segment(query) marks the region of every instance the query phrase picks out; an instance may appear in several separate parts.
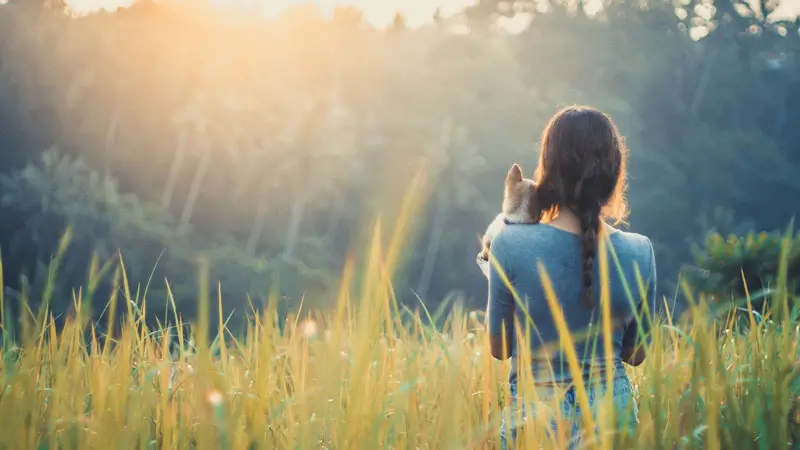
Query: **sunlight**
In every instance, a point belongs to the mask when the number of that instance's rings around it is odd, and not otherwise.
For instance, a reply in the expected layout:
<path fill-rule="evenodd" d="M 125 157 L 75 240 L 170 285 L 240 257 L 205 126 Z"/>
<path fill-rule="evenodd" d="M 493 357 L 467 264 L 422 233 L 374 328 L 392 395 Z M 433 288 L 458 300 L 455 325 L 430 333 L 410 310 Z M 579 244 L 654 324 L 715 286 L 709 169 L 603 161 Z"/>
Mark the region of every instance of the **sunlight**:
<path fill-rule="evenodd" d="M 324 15 L 329 16 L 336 6 L 354 6 L 363 12 L 365 20 L 376 28 L 382 28 L 387 26 L 391 23 L 395 13 L 399 12 L 403 15 L 407 25 L 411 27 L 417 27 L 430 22 L 437 8 L 444 17 L 460 12 L 465 7 L 476 3 L 476 0 L 211 0 L 211 4 L 217 7 L 232 8 L 258 11 L 268 18 L 275 18 L 288 8 L 296 5 L 312 3 L 316 4 Z M 130 6 L 136 0 L 66 0 L 67 5 L 77 14 L 85 14 L 100 11 L 111 11 Z"/>
<path fill-rule="evenodd" d="M 70 9 L 77 14 L 83 14 L 101 11 L 107 11 L 112 12 L 120 8 L 130 7 L 136 0 L 68 0 L 65 2 Z"/>

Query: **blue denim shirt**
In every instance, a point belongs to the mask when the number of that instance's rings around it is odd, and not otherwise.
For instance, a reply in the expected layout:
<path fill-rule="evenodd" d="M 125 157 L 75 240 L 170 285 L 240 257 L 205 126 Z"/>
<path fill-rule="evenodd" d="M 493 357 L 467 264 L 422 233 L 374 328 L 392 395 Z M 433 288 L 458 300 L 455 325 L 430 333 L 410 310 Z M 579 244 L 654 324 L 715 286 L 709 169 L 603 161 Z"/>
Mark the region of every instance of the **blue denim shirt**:
<path fill-rule="evenodd" d="M 490 335 L 502 337 L 503 329 L 516 322 L 523 336 L 529 341 L 532 358 L 531 365 L 536 383 L 569 383 L 574 379 L 568 368 L 565 350 L 561 345 L 558 332 L 543 289 L 538 267 L 539 263 L 543 265 L 551 282 L 574 342 L 577 355 L 584 379 L 605 373 L 604 343 L 601 326 L 599 253 L 594 263 L 594 306 L 586 306 L 582 300 L 583 274 L 582 240 L 580 236 L 547 224 L 510 224 L 492 240 L 491 253 L 497 264 L 490 264 L 489 278 L 488 325 Z M 649 343 L 650 321 L 647 316 L 657 312 L 656 291 L 656 269 L 652 243 L 647 237 L 634 233 L 616 231 L 607 235 L 608 273 L 613 328 L 611 361 L 617 372 L 625 372 L 620 357 L 623 346 L 630 346 L 638 336 L 646 336 L 645 344 Z M 508 378 L 512 386 L 516 385 L 519 348 L 512 342 L 512 368 Z M 497 269 L 499 265 L 522 304 L 517 305 L 510 289 Z M 637 311 L 642 320 L 637 320 Z"/>

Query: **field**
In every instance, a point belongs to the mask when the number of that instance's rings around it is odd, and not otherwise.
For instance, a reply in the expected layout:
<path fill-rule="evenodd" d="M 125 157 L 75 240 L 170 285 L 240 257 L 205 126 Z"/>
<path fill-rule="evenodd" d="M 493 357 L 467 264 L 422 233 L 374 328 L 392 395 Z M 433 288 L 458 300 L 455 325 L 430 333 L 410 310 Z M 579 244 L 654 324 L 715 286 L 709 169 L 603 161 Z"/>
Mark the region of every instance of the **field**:
<path fill-rule="evenodd" d="M 445 321 L 437 321 L 423 306 L 416 313 L 395 303 L 390 282 L 401 260 L 408 229 L 409 202 L 388 234 L 376 223 L 371 243 L 364 254 L 347 260 L 335 309 L 328 314 L 308 315 L 301 309 L 282 330 L 277 325 L 273 300 L 266 309 L 254 314 L 246 333 L 234 337 L 223 324 L 209 324 L 209 311 L 223 301 L 207 290 L 199 300 L 201 305 L 196 330 L 217 329 L 217 333 L 183 336 L 182 327 L 145 328 L 146 302 L 118 271 L 121 311 L 109 310 L 105 316 L 123 318 L 103 325 L 112 339 L 102 339 L 84 315 L 84 301 L 77 295 L 75 313 L 59 331 L 47 310 L 31 311 L 19 330 L 17 343 L 5 337 L 2 352 L 2 389 L 0 393 L 0 449 L 118 449 L 391 448 L 493 448 L 506 391 L 507 365 L 491 358 L 479 315 L 455 308 Z M 680 325 L 668 319 L 655 329 L 653 345 L 646 363 L 630 372 L 638 393 L 640 423 L 632 438 L 614 432 L 603 409 L 596 419 L 599 435 L 585 437 L 586 448 L 764 448 L 784 448 L 798 443 L 798 329 L 789 310 L 773 318 L 746 309 L 737 322 L 713 318 L 707 304 L 699 297 Z M 519 442 L 526 448 L 565 448 L 564 436 L 546 437 L 534 423 Z M 775 299 L 786 299 L 785 280 L 773 289 Z M 180 316 L 172 310 L 163 322 L 180 323 Z"/>

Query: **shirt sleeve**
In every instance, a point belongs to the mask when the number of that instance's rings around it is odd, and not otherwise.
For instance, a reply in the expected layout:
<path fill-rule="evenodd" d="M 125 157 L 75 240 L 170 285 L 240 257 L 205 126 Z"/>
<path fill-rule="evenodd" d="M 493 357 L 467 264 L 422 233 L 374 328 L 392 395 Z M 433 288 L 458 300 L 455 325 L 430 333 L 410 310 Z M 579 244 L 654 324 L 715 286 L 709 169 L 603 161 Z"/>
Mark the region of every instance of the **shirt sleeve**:
<path fill-rule="evenodd" d="M 653 246 L 651 241 L 648 239 L 650 257 L 649 268 L 649 278 L 645 286 L 644 296 L 639 302 L 637 306 L 635 315 L 626 327 L 623 337 L 623 347 L 633 348 L 639 342 L 644 342 L 645 346 L 649 346 L 651 342 L 651 328 L 652 322 L 656 320 L 658 310 L 657 291 L 657 273 Z M 639 293 L 638 286 L 635 286 L 634 296 Z"/>
<path fill-rule="evenodd" d="M 513 325 L 515 301 L 513 295 L 506 282 L 512 282 L 513 276 L 510 265 L 509 247 L 500 234 L 492 244 L 491 253 L 496 262 L 491 262 L 489 270 L 489 278 L 487 314 L 489 332 L 490 336 L 502 336 L 504 328 L 507 334 Z"/>

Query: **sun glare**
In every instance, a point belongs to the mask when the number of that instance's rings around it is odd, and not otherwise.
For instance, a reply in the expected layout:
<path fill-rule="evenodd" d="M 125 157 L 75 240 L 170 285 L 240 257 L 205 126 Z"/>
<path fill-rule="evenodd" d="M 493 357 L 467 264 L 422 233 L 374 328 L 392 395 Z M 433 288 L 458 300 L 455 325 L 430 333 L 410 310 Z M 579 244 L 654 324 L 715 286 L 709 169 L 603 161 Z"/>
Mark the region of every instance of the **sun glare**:
<path fill-rule="evenodd" d="M 372 25 L 378 28 L 383 28 L 392 22 L 394 15 L 398 12 L 402 14 L 408 26 L 414 27 L 422 25 L 430 21 L 438 9 L 443 16 L 448 16 L 461 11 L 465 7 L 476 3 L 476 0 L 210 0 L 215 7 L 243 9 L 262 15 L 267 18 L 275 18 L 288 8 L 296 5 L 313 3 L 317 5 L 323 14 L 330 15 L 336 6 L 353 6 L 362 11 L 366 20 Z M 75 14 L 85 14 L 104 10 L 111 11 L 130 6 L 136 0 L 66 0 L 67 4 Z"/>
<path fill-rule="evenodd" d="M 66 3 L 71 10 L 78 14 L 82 14 L 100 11 L 107 11 L 112 12 L 118 9 L 131 6 L 136 0 L 67 0 Z"/>

